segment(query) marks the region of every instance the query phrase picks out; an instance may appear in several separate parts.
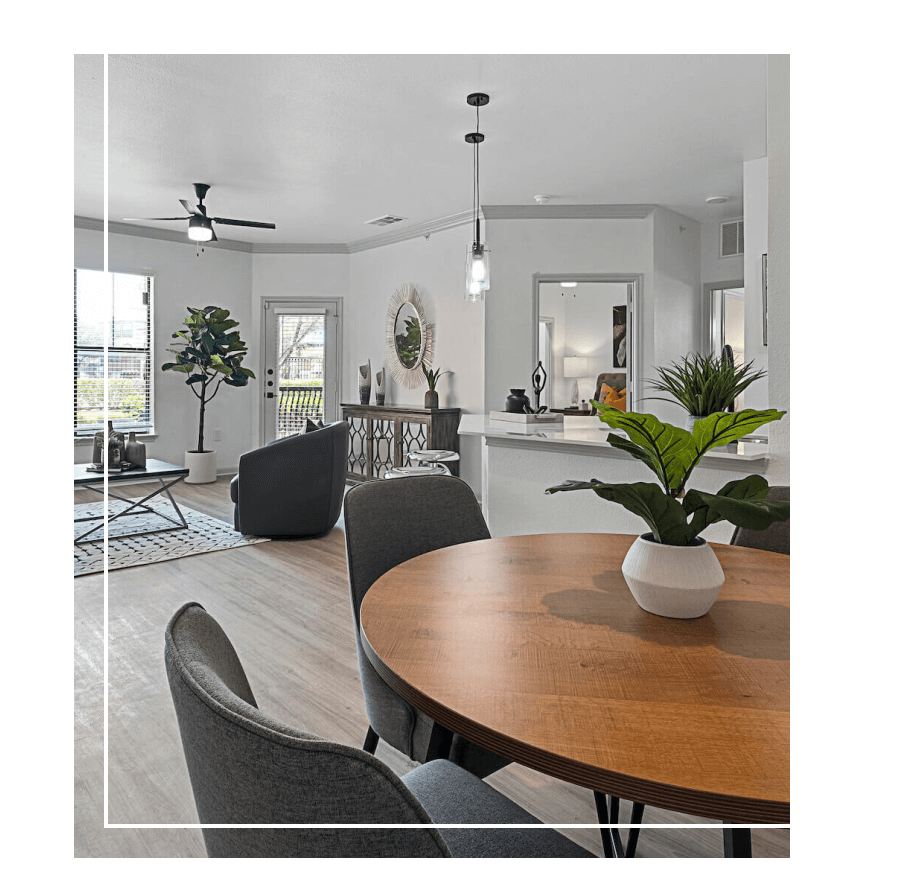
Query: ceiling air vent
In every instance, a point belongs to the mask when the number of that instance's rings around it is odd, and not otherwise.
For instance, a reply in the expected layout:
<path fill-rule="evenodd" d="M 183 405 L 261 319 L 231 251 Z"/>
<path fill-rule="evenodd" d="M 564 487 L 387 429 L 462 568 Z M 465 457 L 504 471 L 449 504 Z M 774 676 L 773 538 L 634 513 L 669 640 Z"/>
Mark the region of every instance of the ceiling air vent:
<path fill-rule="evenodd" d="M 398 216 L 390 215 L 385 215 L 366 222 L 364 223 L 379 226 L 384 226 L 397 223 L 407 219 Z"/>
<path fill-rule="evenodd" d="M 720 257 L 730 257 L 744 255 L 744 224 L 743 220 L 723 222 L 720 228 Z"/>

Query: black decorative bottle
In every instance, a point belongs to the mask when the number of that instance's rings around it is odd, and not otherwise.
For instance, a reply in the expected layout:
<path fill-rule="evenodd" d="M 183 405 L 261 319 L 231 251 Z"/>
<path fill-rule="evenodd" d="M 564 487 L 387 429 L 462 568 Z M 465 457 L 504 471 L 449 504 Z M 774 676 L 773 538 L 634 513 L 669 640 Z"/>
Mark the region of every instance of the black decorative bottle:
<path fill-rule="evenodd" d="M 512 388 L 506 400 L 506 406 L 505 411 L 509 413 L 525 413 L 525 407 L 530 405 L 529 399 L 525 392 L 524 388 Z"/>

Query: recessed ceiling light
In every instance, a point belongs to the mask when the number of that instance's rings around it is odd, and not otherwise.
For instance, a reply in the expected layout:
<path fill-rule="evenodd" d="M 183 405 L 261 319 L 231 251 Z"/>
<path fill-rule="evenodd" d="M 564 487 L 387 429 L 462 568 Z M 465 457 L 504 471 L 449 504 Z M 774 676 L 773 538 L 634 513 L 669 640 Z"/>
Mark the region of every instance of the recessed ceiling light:
<path fill-rule="evenodd" d="M 713 196 L 706 198 L 706 204 L 719 204 L 724 203 L 728 201 L 728 197 L 722 196 Z"/>
<path fill-rule="evenodd" d="M 543 205 L 549 202 L 550 197 L 542 194 L 538 194 L 533 197 L 534 201 L 539 205 Z"/>
<path fill-rule="evenodd" d="M 561 282 L 560 285 L 565 288 L 573 288 L 577 286 L 577 282 L 573 281 L 570 281 L 566 282 Z"/>

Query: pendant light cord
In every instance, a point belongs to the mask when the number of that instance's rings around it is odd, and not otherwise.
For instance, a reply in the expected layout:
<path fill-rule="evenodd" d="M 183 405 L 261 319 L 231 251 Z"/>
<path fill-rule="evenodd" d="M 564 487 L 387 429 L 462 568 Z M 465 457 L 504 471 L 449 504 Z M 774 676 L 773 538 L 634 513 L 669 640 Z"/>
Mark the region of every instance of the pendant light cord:
<path fill-rule="evenodd" d="M 480 186 L 479 141 L 476 137 L 474 145 L 473 170 L 473 226 L 475 238 L 475 242 L 479 242 L 478 219 L 477 215 L 480 202 Z M 476 104 L 476 135 L 480 134 L 480 107 Z"/>

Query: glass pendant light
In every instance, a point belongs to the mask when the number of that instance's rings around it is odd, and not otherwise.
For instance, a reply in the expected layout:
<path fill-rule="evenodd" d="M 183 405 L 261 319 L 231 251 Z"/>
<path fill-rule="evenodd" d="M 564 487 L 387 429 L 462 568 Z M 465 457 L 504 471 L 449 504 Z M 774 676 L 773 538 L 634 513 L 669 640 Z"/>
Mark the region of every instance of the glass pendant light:
<path fill-rule="evenodd" d="M 480 188 L 479 145 L 484 139 L 484 135 L 480 133 L 480 107 L 489 103 L 489 95 L 482 93 L 473 93 L 467 96 L 467 103 L 476 108 L 476 132 L 466 134 L 465 141 L 474 145 L 473 202 L 474 241 L 467 249 L 465 299 L 469 302 L 483 302 L 484 293 L 490 286 L 489 251 L 481 241 L 480 230 Z"/>

